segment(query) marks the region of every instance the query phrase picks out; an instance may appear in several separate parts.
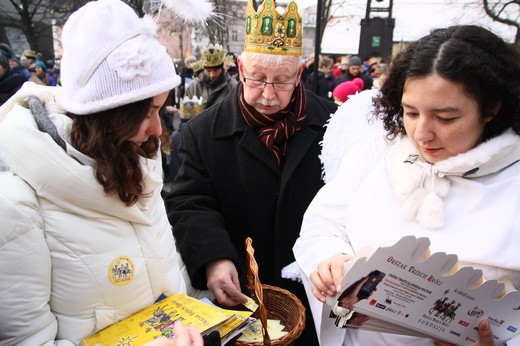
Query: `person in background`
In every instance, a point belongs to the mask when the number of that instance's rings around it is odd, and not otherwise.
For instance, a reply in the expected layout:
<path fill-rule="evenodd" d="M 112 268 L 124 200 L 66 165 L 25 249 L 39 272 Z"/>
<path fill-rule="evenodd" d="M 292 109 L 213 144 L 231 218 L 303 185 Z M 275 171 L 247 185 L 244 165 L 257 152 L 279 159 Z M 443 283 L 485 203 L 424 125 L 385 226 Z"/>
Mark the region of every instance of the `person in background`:
<path fill-rule="evenodd" d="M 46 65 L 43 61 L 37 61 L 29 67 L 29 71 L 31 72 L 32 76 L 30 80 L 36 83 L 36 84 L 40 84 L 48 86 L 56 86 L 56 81 L 52 75 L 49 72 Z"/>
<path fill-rule="evenodd" d="M 238 82 L 234 77 L 233 79 L 224 67 L 224 58 L 220 47 L 215 47 L 211 45 L 203 53 L 202 61 L 203 67 L 203 72 L 197 77 L 192 80 L 186 88 L 185 97 L 179 101 L 180 105 L 180 123 L 178 129 L 173 131 L 171 137 L 172 141 L 171 154 L 169 168 L 169 181 L 173 182 L 182 163 L 182 160 L 178 153 L 182 138 L 181 132 L 185 123 L 196 116 L 202 111 L 224 100 L 228 95 L 232 93 Z"/>
<path fill-rule="evenodd" d="M 317 89 L 315 93 L 319 96 L 326 98 L 331 99 L 332 91 L 334 87 L 334 81 L 335 77 L 332 75 L 333 61 L 330 57 L 320 56 L 319 63 L 319 67 L 317 76 L 317 80 L 315 83 L 315 75 L 312 71 L 305 82 L 305 88 L 309 90 L 314 91 L 314 83 L 318 84 L 317 85 Z"/>
<path fill-rule="evenodd" d="M 15 54 L 9 45 L 5 43 L 1 42 L 0 43 L 0 53 L 2 53 L 6 56 L 8 57 L 10 67 L 14 74 L 15 73 L 19 73 L 23 74 L 26 80 L 30 80 L 31 74 L 27 69 L 26 67 L 21 64 L 20 60 L 20 56 Z"/>
<path fill-rule="evenodd" d="M 20 57 L 19 55 L 15 55 L 11 57 L 9 61 L 12 71 L 15 73 L 23 74 L 26 79 L 26 80 L 30 80 L 31 76 L 31 74 L 27 68 L 22 64 L 21 65 Z"/>
<path fill-rule="evenodd" d="M 60 77 L 61 59 L 61 54 L 57 54 L 54 60 L 54 63 L 49 73 L 53 77 L 56 82 L 56 85 L 61 85 Z"/>
<path fill-rule="evenodd" d="M 315 55 L 314 53 L 311 53 L 307 59 L 305 59 L 304 65 L 304 69 L 302 72 L 301 78 L 303 83 L 305 84 L 309 75 L 313 72 L 314 69 Z"/>
<path fill-rule="evenodd" d="M 237 60 L 233 52 L 228 52 L 224 58 L 224 67 L 225 69 L 232 78 L 237 80 L 238 82 L 238 75 Z"/>
<path fill-rule="evenodd" d="M 363 63 L 361 59 L 357 56 L 351 56 L 348 61 L 348 64 L 342 75 L 341 75 L 335 79 L 335 88 L 341 83 L 347 81 L 353 80 L 355 78 L 361 78 L 364 83 L 364 89 L 371 89 L 373 84 L 372 79 L 369 75 L 362 74 L 363 67 Z"/>
<path fill-rule="evenodd" d="M 9 44 L 2 42 L 0 42 L 0 53 L 2 53 L 8 57 L 11 58 L 14 54 L 14 53 Z"/>
<path fill-rule="evenodd" d="M 0 52 L 0 106 L 5 103 L 8 99 L 18 91 L 26 81 L 25 77 L 22 73 L 17 73 L 11 69 L 10 62 L 10 58 L 1 51 Z"/>
<path fill-rule="evenodd" d="M 333 102 L 306 91 L 300 78 L 304 67 L 301 58 L 302 27 L 297 5 L 292 1 L 284 13 L 277 11 L 274 0 L 265 0 L 256 12 L 251 1 L 247 3 L 246 18 L 246 37 L 244 51 L 238 59 L 240 83 L 226 99 L 187 122 L 183 128 L 179 153 L 183 162 L 173 183 L 172 191 L 165 200 L 176 241 L 194 287 L 212 290 L 220 304 L 230 306 L 243 302 L 247 293 L 245 239 L 249 236 L 253 239 L 261 283 L 284 287 L 309 306 L 301 283 L 285 279 L 281 270 L 295 261 L 291 249 L 298 235 L 303 214 L 309 203 L 322 185 L 319 155 L 325 124 L 337 107 Z M 262 34 L 262 18 L 275 18 L 273 27 L 289 27 L 288 22 L 296 24 L 296 30 L 270 45 L 277 32 Z M 310 316 L 305 330 L 295 345 L 316 345 L 317 341 Z M 253 37 L 261 37 L 263 43 L 254 42 Z M 266 33 L 271 28 L 265 24 Z"/>
<path fill-rule="evenodd" d="M 184 65 L 183 67 L 180 75 L 181 79 L 181 83 L 177 89 L 176 94 L 180 101 L 184 96 L 185 94 L 185 90 L 186 86 L 190 84 L 194 77 L 193 75 L 194 73 L 193 67 L 194 63 L 198 60 L 192 54 L 184 59 Z"/>
<path fill-rule="evenodd" d="M 347 56 L 341 56 L 336 59 L 336 61 L 332 73 L 334 76 L 336 78 L 340 76 L 347 70 L 349 57 Z"/>
<path fill-rule="evenodd" d="M 202 53 L 203 73 L 195 78 L 186 86 L 185 95 L 188 99 L 192 99 L 193 97 L 202 98 L 203 109 L 206 109 L 226 98 L 237 84 L 236 80 L 232 78 L 224 68 L 223 52 L 220 46 L 215 46 L 211 45 Z"/>
<path fill-rule="evenodd" d="M 355 78 L 351 81 L 343 82 L 336 87 L 333 92 L 333 96 L 335 104 L 341 105 L 346 102 L 349 97 L 358 93 L 362 91 L 364 84 L 362 78 Z"/>
<path fill-rule="evenodd" d="M 180 122 L 178 128 L 171 133 L 171 140 L 170 157 L 168 169 L 169 176 L 168 174 L 169 183 L 171 184 L 177 175 L 181 165 L 182 165 L 182 160 L 179 154 L 179 150 L 182 139 L 182 128 L 184 127 L 185 123 L 199 114 L 203 111 L 202 98 L 195 98 L 189 99 L 186 97 L 180 101 L 179 120 Z"/>
<path fill-rule="evenodd" d="M 373 52 L 364 58 L 362 69 L 362 74 L 367 74 L 371 75 L 374 70 L 376 66 L 382 62 L 382 57 L 379 53 L 375 52 Z"/>
<path fill-rule="evenodd" d="M 374 68 L 374 72 L 372 73 L 373 83 L 372 89 L 380 89 L 386 78 L 388 73 L 389 68 L 389 64 L 385 63 L 380 63 Z"/>
<path fill-rule="evenodd" d="M 196 294 L 183 274 L 183 264 L 177 250 L 161 195 L 162 173 L 160 149 L 163 130 L 159 113 L 169 93 L 181 81 L 166 50 L 155 38 L 156 26 L 150 17 L 139 18 L 129 6 L 118 0 L 99 0 L 88 3 L 72 14 L 63 27 L 62 38 L 64 51 L 61 68 L 62 88 L 27 83 L 0 108 L 0 156 L 11 170 L 0 174 L 0 234 L 0 345 L 79 344 L 82 339 L 151 305 L 162 297 L 177 293 Z M 200 345 L 200 342 L 187 340 L 183 345 Z"/>
<path fill-rule="evenodd" d="M 204 68 L 202 60 L 198 60 L 192 65 L 193 71 L 193 79 L 196 78 L 203 72 Z"/>
<path fill-rule="evenodd" d="M 31 65 L 38 61 L 37 59 L 37 55 L 35 51 L 30 49 L 27 49 L 22 52 L 20 60 L 23 65 L 28 69 L 29 69 Z"/>
<path fill-rule="evenodd" d="M 484 28 L 471 25 L 462 25 L 438 29 L 410 44 L 392 60 L 388 76 L 375 99 L 375 116 L 382 121 L 373 123 L 374 132 L 384 128 L 385 133 L 361 146 L 353 147 L 346 152 L 338 172 L 318 193 L 305 214 L 300 236 L 293 249 L 297 261 L 304 274 L 304 282 L 312 304 L 314 318 L 322 345 L 443 345 L 447 343 L 423 338 L 358 330 L 340 330 L 321 318 L 322 304 L 328 296 L 333 296 L 339 291 L 345 263 L 360 249 L 366 246 L 373 248 L 392 245 L 405 235 L 430 238 L 430 252 L 442 252 L 458 255 L 459 267 L 469 266 L 482 270 L 485 278 L 504 282 L 506 290 L 520 288 L 520 258 L 516 255 L 518 250 L 520 222 L 518 216 L 520 188 L 520 53 L 516 47 Z M 492 330 L 486 318 L 478 323 L 479 345 L 494 345 Z M 491 219 L 500 221 L 490 229 L 488 224 Z M 350 132 L 346 129 L 342 136 L 348 136 Z"/>

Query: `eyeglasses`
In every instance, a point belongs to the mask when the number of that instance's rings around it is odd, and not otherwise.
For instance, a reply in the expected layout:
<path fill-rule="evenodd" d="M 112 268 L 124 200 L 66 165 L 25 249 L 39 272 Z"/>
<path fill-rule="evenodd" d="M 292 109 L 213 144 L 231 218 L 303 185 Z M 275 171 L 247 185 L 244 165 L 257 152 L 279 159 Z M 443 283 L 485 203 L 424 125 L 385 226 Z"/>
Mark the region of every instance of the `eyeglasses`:
<path fill-rule="evenodd" d="M 289 91 L 293 90 L 296 86 L 295 82 L 291 83 L 283 82 L 272 82 L 262 81 L 244 77 L 243 80 L 245 84 L 249 87 L 259 89 L 265 89 L 265 88 L 268 84 L 272 85 L 273 89 L 277 91 Z"/>

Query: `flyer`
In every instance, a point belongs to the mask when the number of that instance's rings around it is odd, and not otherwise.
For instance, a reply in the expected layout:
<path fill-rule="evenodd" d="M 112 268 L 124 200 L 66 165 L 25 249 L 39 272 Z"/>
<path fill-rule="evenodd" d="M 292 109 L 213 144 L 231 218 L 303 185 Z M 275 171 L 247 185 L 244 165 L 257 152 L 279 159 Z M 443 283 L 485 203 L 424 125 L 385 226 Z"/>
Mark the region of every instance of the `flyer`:
<path fill-rule="evenodd" d="M 505 284 L 495 280 L 485 280 L 481 270 L 470 267 L 458 267 L 458 259 L 456 255 L 439 252 L 430 254 L 429 248 L 430 242 L 428 238 L 417 238 L 413 236 L 408 236 L 399 240 L 394 246 L 382 247 L 371 253 L 365 249 L 353 260 L 349 261 L 347 270 L 342 282 L 342 291 L 333 299 L 328 301 L 331 311 L 329 317 L 334 318 L 337 326 L 343 328 L 356 328 L 384 332 L 427 337 L 461 345 L 478 342 L 477 324 L 482 319 L 488 319 L 497 344 L 502 344 L 520 333 L 520 294 L 517 290 L 505 291 Z"/>

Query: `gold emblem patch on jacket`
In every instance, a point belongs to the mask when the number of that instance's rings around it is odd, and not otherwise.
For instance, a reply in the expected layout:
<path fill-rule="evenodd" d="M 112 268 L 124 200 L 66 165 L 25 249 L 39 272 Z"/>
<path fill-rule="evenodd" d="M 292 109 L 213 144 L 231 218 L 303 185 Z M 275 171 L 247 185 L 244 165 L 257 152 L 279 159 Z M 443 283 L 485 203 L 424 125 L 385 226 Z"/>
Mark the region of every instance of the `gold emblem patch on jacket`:
<path fill-rule="evenodd" d="M 135 271 L 133 262 L 129 257 L 125 256 L 120 256 L 112 261 L 108 269 L 108 275 L 109 281 L 113 284 L 117 286 L 122 286 L 126 285 L 132 281 L 135 275 Z"/>

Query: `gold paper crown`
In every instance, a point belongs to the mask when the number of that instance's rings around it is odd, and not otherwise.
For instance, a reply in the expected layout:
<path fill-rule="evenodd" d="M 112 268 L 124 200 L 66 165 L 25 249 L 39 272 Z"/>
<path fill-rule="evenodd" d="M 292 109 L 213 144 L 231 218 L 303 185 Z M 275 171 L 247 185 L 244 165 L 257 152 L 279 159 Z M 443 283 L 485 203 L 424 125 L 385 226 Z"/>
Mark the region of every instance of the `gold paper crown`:
<path fill-rule="evenodd" d="M 223 58 L 223 62 L 228 64 L 233 63 L 234 63 L 234 59 L 232 55 L 227 55 Z"/>
<path fill-rule="evenodd" d="M 248 0 L 246 12 L 246 33 L 244 51 L 261 53 L 285 55 L 301 56 L 302 52 L 302 21 L 298 11 L 297 4 L 293 1 L 290 2 L 285 13 L 280 14 L 276 9 L 276 5 L 274 0 L 265 0 L 257 13 L 253 7 L 252 0 Z"/>
<path fill-rule="evenodd" d="M 180 118 L 184 120 L 188 120 L 198 115 L 203 109 L 202 100 L 203 102 L 202 97 L 198 98 L 194 95 L 190 100 L 186 95 L 180 103 Z"/>
<path fill-rule="evenodd" d="M 223 54 L 222 50 L 219 45 L 215 46 L 211 45 L 203 52 L 202 58 L 203 62 L 203 67 L 206 68 L 219 67 L 224 64 L 223 63 Z"/>
<path fill-rule="evenodd" d="M 193 63 L 192 68 L 194 72 L 198 72 L 202 70 L 204 66 L 203 67 L 203 63 L 202 59 L 200 59 Z"/>

